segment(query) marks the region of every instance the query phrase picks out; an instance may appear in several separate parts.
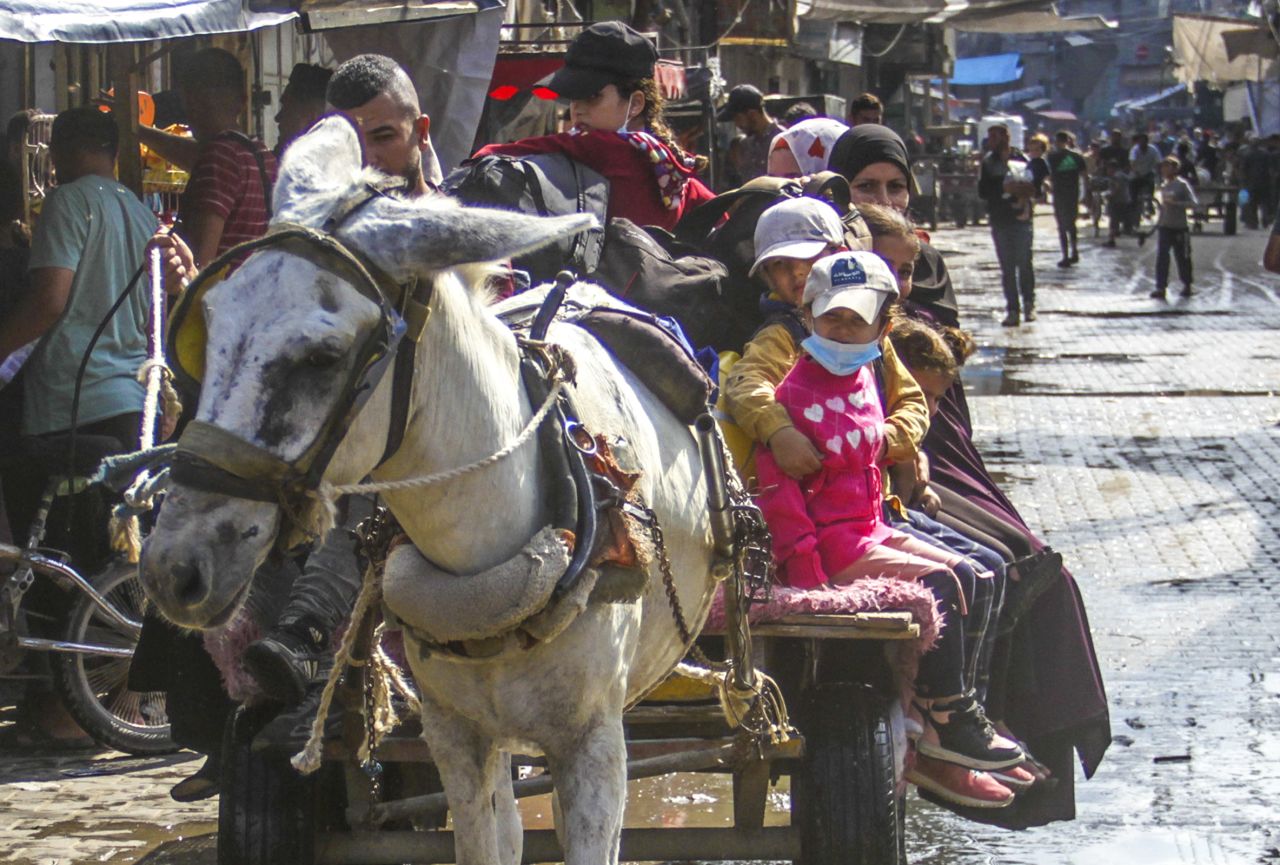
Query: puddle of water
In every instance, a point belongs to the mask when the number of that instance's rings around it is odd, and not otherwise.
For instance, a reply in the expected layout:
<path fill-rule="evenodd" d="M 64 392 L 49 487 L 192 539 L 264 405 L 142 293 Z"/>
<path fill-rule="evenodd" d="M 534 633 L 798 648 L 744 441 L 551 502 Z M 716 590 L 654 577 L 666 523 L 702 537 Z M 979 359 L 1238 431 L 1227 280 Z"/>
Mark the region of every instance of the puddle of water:
<path fill-rule="evenodd" d="M 1174 831 L 1160 832 L 1130 831 L 1077 850 L 1069 861 L 1075 865 L 1096 865 L 1100 863 L 1140 862 L 1144 865 L 1189 865 L 1193 863 L 1232 863 L 1249 861 L 1243 857 L 1228 851 L 1213 837 Z"/>

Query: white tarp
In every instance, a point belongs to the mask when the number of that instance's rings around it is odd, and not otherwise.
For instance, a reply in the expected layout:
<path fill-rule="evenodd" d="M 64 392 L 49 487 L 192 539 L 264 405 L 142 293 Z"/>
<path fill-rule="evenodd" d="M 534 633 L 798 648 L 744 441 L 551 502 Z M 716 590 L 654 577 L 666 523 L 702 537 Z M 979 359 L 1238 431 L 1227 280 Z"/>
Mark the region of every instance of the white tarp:
<path fill-rule="evenodd" d="M 0 0 L 0 38 L 28 42 L 103 43 L 157 40 L 175 37 L 240 32 L 279 24 L 297 17 L 294 12 L 252 12 L 243 8 L 241 0 Z"/>
<path fill-rule="evenodd" d="M 1228 36 L 1259 30 L 1263 26 L 1248 20 L 1196 15 L 1175 15 L 1173 30 L 1173 58 L 1176 65 L 1175 74 L 1180 81 L 1189 84 L 1202 80 L 1217 86 L 1240 81 L 1260 82 L 1274 79 L 1280 71 L 1274 55 L 1268 57 L 1261 54 L 1228 52 Z M 1232 46 L 1239 44 L 1233 40 Z"/>

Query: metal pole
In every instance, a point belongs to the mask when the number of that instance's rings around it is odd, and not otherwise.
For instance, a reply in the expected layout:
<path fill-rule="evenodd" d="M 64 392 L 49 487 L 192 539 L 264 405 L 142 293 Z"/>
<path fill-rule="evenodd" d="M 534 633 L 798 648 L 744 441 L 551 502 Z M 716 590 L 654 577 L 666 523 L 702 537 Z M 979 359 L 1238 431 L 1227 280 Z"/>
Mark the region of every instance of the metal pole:
<path fill-rule="evenodd" d="M 703 748 L 629 761 L 627 767 L 627 779 L 633 780 L 679 772 L 691 772 L 723 767 L 731 759 L 736 748 L 735 744 L 724 744 L 709 748 Z M 449 808 L 445 793 L 433 793 L 375 805 L 367 811 L 367 818 L 376 824 L 391 820 L 443 812 Z M 514 795 L 516 799 L 549 793 L 554 789 L 554 780 L 549 773 L 513 782 Z M 348 818 L 354 823 L 361 823 L 366 815 L 365 809 L 357 807 L 348 809 Z"/>
<path fill-rule="evenodd" d="M 728 828 L 639 828 L 622 830 L 620 861 L 684 861 L 692 858 L 749 861 L 792 861 L 800 856 L 799 830 L 794 825 L 747 830 Z M 317 840 L 316 865 L 396 865 L 401 862 L 422 865 L 455 862 L 453 832 L 383 831 L 320 835 Z M 553 830 L 532 830 L 524 832 L 522 861 L 526 863 L 561 862 L 564 856 Z"/>
<path fill-rule="evenodd" d="M 113 114 L 119 133 L 118 181 L 142 198 L 142 165 L 137 134 L 138 114 L 136 47 L 133 43 L 109 45 L 108 50 L 109 72 L 115 94 L 115 109 Z"/>

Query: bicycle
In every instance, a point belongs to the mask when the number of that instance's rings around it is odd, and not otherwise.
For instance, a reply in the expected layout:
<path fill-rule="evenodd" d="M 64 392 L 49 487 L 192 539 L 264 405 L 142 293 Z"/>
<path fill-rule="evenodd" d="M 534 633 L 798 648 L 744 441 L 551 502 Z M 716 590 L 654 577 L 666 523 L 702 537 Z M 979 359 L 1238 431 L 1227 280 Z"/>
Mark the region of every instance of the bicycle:
<path fill-rule="evenodd" d="M 89 578 L 81 574 L 67 553 L 42 546 L 47 530 L 47 519 L 56 499 L 76 494 L 91 487 L 90 477 L 102 457 L 123 451 L 119 442 L 112 437 L 80 435 L 75 439 L 76 459 L 69 475 L 66 470 L 67 438 L 35 440 L 31 456 L 52 469 L 24 548 L 0 543 L 0 568 L 9 563 L 16 567 L 0 580 L 0 676 L 13 674 L 30 651 L 50 653 L 53 684 L 67 711 L 93 739 L 105 746 L 134 755 L 151 755 L 177 750 L 171 739 L 163 692 L 136 692 L 128 687 L 129 667 L 141 633 L 145 597 L 135 565 L 116 558 Z M 54 638 L 30 635 L 27 620 L 40 614 L 24 609 L 22 600 L 38 578 L 50 579 L 59 589 L 76 593 L 68 611 L 57 623 Z"/>

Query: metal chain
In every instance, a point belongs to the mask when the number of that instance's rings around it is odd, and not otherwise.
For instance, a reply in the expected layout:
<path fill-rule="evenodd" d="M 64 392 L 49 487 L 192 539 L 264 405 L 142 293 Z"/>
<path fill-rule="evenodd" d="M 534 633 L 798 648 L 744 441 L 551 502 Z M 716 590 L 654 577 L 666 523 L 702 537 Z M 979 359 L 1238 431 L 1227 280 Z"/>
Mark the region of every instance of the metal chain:
<path fill-rule="evenodd" d="M 653 542 L 666 593 L 676 626 L 686 652 L 709 669 L 718 672 L 724 672 L 731 668 L 728 663 L 712 661 L 696 643 L 696 639 L 688 625 L 677 593 L 663 534 L 657 515 L 652 509 L 646 505 L 641 507 L 645 515 Z"/>

